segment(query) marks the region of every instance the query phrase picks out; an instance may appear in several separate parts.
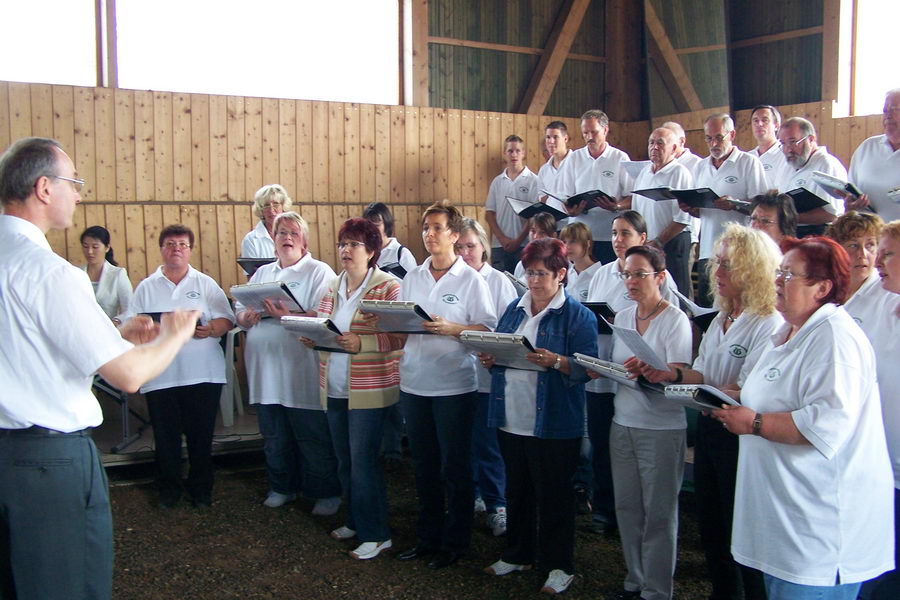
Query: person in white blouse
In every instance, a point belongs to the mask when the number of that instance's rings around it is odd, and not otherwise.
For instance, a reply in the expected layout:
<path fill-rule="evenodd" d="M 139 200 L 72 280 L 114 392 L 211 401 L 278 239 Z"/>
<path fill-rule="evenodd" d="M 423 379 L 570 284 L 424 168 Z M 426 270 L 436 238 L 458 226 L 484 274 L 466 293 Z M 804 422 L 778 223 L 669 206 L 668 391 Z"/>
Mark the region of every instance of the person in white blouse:
<path fill-rule="evenodd" d="M 113 250 L 110 244 L 110 235 L 107 229 L 101 226 L 90 226 L 82 232 L 80 239 L 83 253 L 87 263 L 81 267 L 87 274 L 92 284 L 97 302 L 114 323 L 121 324 L 121 318 L 127 311 L 133 295 L 132 286 L 124 267 L 119 267 L 114 258 Z"/>
<path fill-rule="evenodd" d="M 462 216 L 457 208 L 445 200 L 432 205 L 424 211 L 422 236 L 429 257 L 405 277 L 401 284 L 401 300 L 416 302 L 434 319 L 423 325 L 431 335 L 409 335 L 400 365 L 401 389 L 400 400 L 406 423 L 415 474 L 418 499 L 417 545 L 398 555 L 401 560 L 430 558 L 429 567 L 439 569 L 454 564 L 470 545 L 474 500 L 471 442 L 478 387 L 475 356 L 456 339 L 463 330 L 488 331 L 496 325 L 497 318 L 487 281 L 455 254 L 454 244 L 458 241 L 462 226 Z"/>
<path fill-rule="evenodd" d="M 627 570 L 622 597 L 652 600 L 671 599 L 677 547 L 678 497 L 683 477 L 687 422 L 684 410 L 680 405 L 649 397 L 644 391 L 620 385 L 615 396 L 615 409 L 610 434 L 610 450 L 616 514 Z M 655 247 L 645 245 L 630 248 L 625 254 L 625 268 L 620 274 L 633 304 L 615 315 L 615 325 L 636 330 L 653 351 L 672 369 L 683 369 L 690 363 L 692 335 L 689 321 L 682 311 L 662 297 L 660 289 L 665 279 L 665 261 L 663 252 Z M 613 344 L 612 359 L 637 375 L 641 365 L 627 345 L 616 339 Z"/>
<path fill-rule="evenodd" d="M 162 373 L 142 386 L 140 390 L 146 397 L 152 425 L 158 474 L 160 509 L 172 508 L 182 495 L 181 463 L 182 435 L 186 436 L 190 468 L 186 489 L 196 507 L 210 507 L 212 500 L 213 474 L 212 441 L 221 388 L 225 381 L 225 362 L 219 339 L 233 327 L 234 315 L 225 294 L 212 278 L 194 269 L 189 263 L 195 235 L 187 226 L 170 224 L 159 233 L 159 244 L 163 264 L 137 286 L 128 316 L 145 313 L 162 313 L 183 309 L 199 310 L 202 314 L 193 337 L 181 350 L 170 366 Z"/>
<path fill-rule="evenodd" d="M 893 530 L 887 526 L 893 515 L 893 484 L 876 378 L 875 354 L 871 344 L 841 304 L 847 299 L 850 281 L 848 255 L 830 238 L 816 237 L 801 239 L 789 238 L 782 243 L 783 257 L 775 278 L 776 306 L 786 323 L 774 333 L 761 357 L 744 381 L 739 397 L 741 404 L 711 411 L 727 430 L 741 437 L 731 550 L 736 562 L 763 571 L 768 600 L 794 600 L 798 598 L 856 599 L 861 583 L 893 568 Z"/>
<path fill-rule="evenodd" d="M 241 243 L 241 258 L 271 258 L 275 256 L 275 242 L 273 238 L 274 219 L 283 212 L 291 209 L 293 202 L 286 189 L 278 184 L 269 184 L 263 186 L 255 193 L 253 203 L 254 214 L 259 220 L 256 226 L 245 235 Z"/>
<path fill-rule="evenodd" d="M 771 276 L 781 260 L 781 252 L 767 234 L 730 222 L 715 244 L 710 277 L 714 284 L 715 301 L 720 310 L 702 338 L 698 355 L 691 369 L 675 370 L 658 370 L 642 364 L 641 374 L 653 383 L 707 384 L 722 389 L 737 390 L 766 347 L 772 334 L 784 321 L 775 310 L 775 292 Z M 739 441 L 708 414 L 702 413 L 698 418 L 694 458 L 694 482 L 698 525 L 710 579 L 713 585 L 712 598 L 765 600 L 765 591 L 760 571 L 746 567 L 740 568 L 730 555 L 731 535 Z"/>
<path fill-rule="evenodd" d="M 382 238 L 382 248 L 378 260 L 378 267 L 384 267 L 393 263 L 398 263 L 407 272 L 411 271 L 417 264 L 415 257 L 409 249 L 401 244 L 394 235 L 394 222 L 392 214 L 387 205 L 381 202 L 373 202 L 366 207 L 362 216 L 376 225 Z"/>
<path fill-rule="evenodd" d="M 235 306 L 238 325 L 247 330 L 247 348 L 245 356 L 251 404 L 255 405 L 264 444 L 269 491 L 264 505 L 275 508 L 295 499 L 300 492 L 316 501 L 312 512 L 317 515 L 332 515 L 339 509 L 341 489 L 337 474 L 337 464 L 325 414 L 319 396 L 317 353 L 306 347 L 280 325 L 280 318 L 290 313 L 287 307 L 267 301 L 266 310 L 269 318 L 239 303 Z M 280 214 L 274 221 L 277 261 L 260 267 L 249 283 L 285 282 L 307 316 L 316 316 L 316 309 L 335 273 L 328 265 L 313 258 L 308 250 L 308 224 L 297 212 L 289 211 Z"/>
<path fill-rule="evenodd" d="M 486 511 L 486 521 L 494 536 L 506 534 L 506 508 L 504 463 L 500 451 L 496 428 L 487 426 L 487 415 L 491 381 L 489 371 L 479 365 L 478 370 L 478 402 L 473 430 L 473 464 L 476 499 L 475 504 L 476 512 Z M 485 229 L 474 219 L 464 218 L 460 237 L 455 246 L 457 254 L 471 267 L 481 274 L 488 285 L 497 316 L 503 314 L 509 304 L 518 297 L 515 287 L 503 273 L 493 268 L 489 261 L 489 242 Z"/>

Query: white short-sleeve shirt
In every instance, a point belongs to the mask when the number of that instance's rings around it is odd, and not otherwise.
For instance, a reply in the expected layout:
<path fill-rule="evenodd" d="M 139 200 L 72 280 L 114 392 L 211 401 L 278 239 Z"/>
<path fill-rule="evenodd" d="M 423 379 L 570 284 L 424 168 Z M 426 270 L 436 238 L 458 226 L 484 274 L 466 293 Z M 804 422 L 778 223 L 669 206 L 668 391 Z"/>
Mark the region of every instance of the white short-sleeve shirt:
<path fill-rule="evenodd" d="M 485 279 L 458 257 L 446 274 L 436 281 L 430 271 L 431 258 L 429 257 L 406 276 L 401 283 L 401 300 L 415 302 L 429 314 L 443 317 L 451 322 L 470 325 L 483 325 L 493 331 L 497 323 L 495 304 Z M 410 334 L 407 339 L 400 365 L 401 391 L 422 396 L 451 396 L 476 391 L 478 387 L 475 355 L 453 336 Z"/>
<path fill-rule="evenodd" d="M 402 246 L 396 238 L 390 237 L 387 245 L 382 248 L 377 264 L 380 267 L 398 262 L 407 272 L 411 271 L 417 265 L 416 260 L 409 248 Z"/>
<path fill-rule="evenodd" d="M 488 286 L 491 297 L 493 301 L 498 321 L 512 301 L 518 297 L 515 287 L 503 273 L 493 268 L 489 263 L 485 262 L 478 271 L 485 280 Z M 477 367 L 478 383 L 478 392 L 483 393 L 489 393 L 491 386 L 491 377 L 490 372 L 478 363 Z"/>
<path fill-rule="evenodd" d="M 860 144 L 853 154 L 850 163 L 849 178 L 863 193 L 867 194 L 871 204 L 885 222 L 900 219 L 900 193 L 892 199 L 888 194 L 889 191 L 900 187 L 900 149 L 894 150 L 884 134 L 868 138 Z"/>
<path fill-rule="evenodd" d="M 0 378 L 3 388 L 0 398 L 0 429 L 28 428 L 35 425 L 59 431 L 69 432 L 99 425 L 103 421 L 100 406 L 91 391 L 93 376 L 99 368 L 132 348 L 132 344 L 124 340 L 96 301 L 89 279 L 85 273 L 54 253 L 41 230 L 29 221 L 8 215 L 0 215 L 0 340 Z"/>
<path fill-rule="evenodd" d="M 632 190 L 632 181 L 621 163 L 630 160 L 628 154 L 608 144 L 600 156 L 594 159 L 586 146 L 573 151 L 563 164 L 559 178 L 560 191 L 567 197 L 579 193 L 594 190 L 601 190 L 615 200 L 620 200 Z M 594 241 L 611 241 L 611 225 L 617 213 L 594 207 L 585 214 L 569 218 L 566 223 L 583 222 L 589 227 Z"/>
<path fill-rule="evenodd" d="M 275 245 L 265 226 L 264 222 L 260 220 L 253 229 L 244 236 L 241 245 L 241 257 L 246 258 L 270 258 L 275 257 Z"/>
<path fill-rule="evenodd" d="M 826 147 L 818 147 L 803 167 L 797 169 L 786 162 L 775 187 L 782 193 L 798 188 L 803 187 L 828 202 L 823 208 L 832 214 L 838 216 L 843 214 L 843 200 L 833 198 L 828 192 L 812 179 L 812 173 L 817 170 L 842 180 L 847 180 L 847 171 L 838 159 L 828 153 Z"/>
<path fill-rule="evenodd" d="M 730 196 L 737 199 L 748 201 L 754 196 L 765 193 L 768 188 L 763 168 L 758 158 L 735 147 L 718 169 L 713 166 L 711 156 L 703 159 L 696 168 L 694 175 L 694 185 L 698 188 L 709 187 L 721 196 Z M 715 209 L 700 209 L 701 222 L 699 260 L 711 258 L 714 243 L 728 222 L 749 223 L 749 217 L 735 210 L 727 211 Z"/>
<path fill-rule="evenodd" d="M 762 164 L 767 184 L 770 189 L 776 189 L 781 172 L 788 166 L 786 159 L 783 152 L 783 147 L 781 143 L 777 141 L 765 152 L 760 154 L 758 146 L 748 152 L 759 159 Z"/>
<path fill-rule="evenodd" d="M 250 400 L 252 404 L 279 404 L 287 407 L 322 410 L 319 393 L 319 359 L 317 351 L 308 348 L 298 340 L 296 335 L 288 331 L 275 319 L 262 319 L 247 331 L 247 348 L 245 354 Z M 336 276 L 329 265 L 314 259 L 308 251 L 298 262 L 285 268 L 281 268 L 278 261 L 259 267 L 249 283 L 269 283 L 277 281 L 285 282 L 305 311 L 315 311 L 330 282 Z M 237 302 L 234 310 L 239 313 L 246 308 Z"/>
<path fill-rule="evenodd" d="M 233 323 L 235 319 L 226 295 L 212 278 L 190 266 L 184 278 L 176 285 L 164 275 L 161 267 L 138 284 L 133 301 L 129 309 L 129 316 L 149 312 L 168 312 L 176 310 L 197 310 L 201 312 L 200 323 L 205 324 L 215 318 L 227 318 Z M 225 365 L 223 352 L 218 338 L 207 337 L 203 339 L 191 338 L 181 349 L 174 360 L 160 375 L 141 386 L 140 393 L 202 383 L 225 383 Z"/>
<path fill-rule="evenodd" d="M 672 222 L 683 224 L 687 226 L 691 225 L 691 216 L 679 209 L 677 200 L 670 200 L 656 201 L 641 195 L 633 194 L 632 199 L 632 208 L 643 216 L 646 221 L 649 241 L 655 239 Z M 690 189 L 694 181 L 689 169 L 676 160 L 672 160 L 654 173 L 651 164 L 644 168 L 635 180 L 633 187 L 636 190 L 669 187 L 673 189 Z"/>
<path fill-rule="evenodd" d="M 539 170 L 538 175 L 540 182 L 540 188 L 549 192 L 553 195 L 559 198 L 563 197 L 561 194 L 559 176 L 566 159 L 570 156 L 572 151 L 570 149 L 557 168 L 553 164 L 554 157 L 552 155 L 545 164 L 543 164 Z"/>
<path fill-rule="evenodd" d="M 793 337 L 785 342 L 791 326 L 787 323 L 777 330 L 745 382 L 741 394 L 742 405 L 763 414 L 764 428 L 766 413 L 788 412 L 809 445 L 776 443 L 755 435 L 741 435 L 740 440 L 731 553 L 737 562 L 800 585 L 833 586 L 839 574 L 841 583 L 866 581 L 893 568 L 893 479 L 887 453 L 876 381 L 874 352 L 865 335 L 843 308 L 828 303 L 813 314 Z"/>
<path fill-rule="evenodd" d="M 723 332 L 723 325 L 727 316 L 722 312 L 718 313 L 703 336 L 698 353 L 693 365 L 693 369 L 702 373 L 706 384 L 721 388 L 728 385 L 741 385 L 769 343 L 772 334 L 784 321 L 778 312 L 763 316 L 744 311 L 732 323 L 727 332 Z"/>
<path fill-rule="evenodd" d="M 490 186 L 486 203 L 486 210 L 494 212 L 497 223 L 504 235 L 513 238 L 517 237 L 525 225 L 526 221 L 518 216 L 508 201 L 507 197 L 534 202 L 538 201 L 539 196 L 540 182 L 539 178 L 526 166 L 523 171 L 518 174 L 514 180 L 509 177 L 505 169 L 499 175 L 495 177 Z M 501 247 L 500 241 L 492 234 L 492 247 Z"/>
<path fill-rule="evenodd" d="M 620 385 L 616 393 L 613 421 L 621 426 L 655 430 L 668 430 L 683 429 L 687 427 L 686 415 L 682 405 L 662 398 L 650 398 L 643 391 Z M 690 324 L 686 315 L 674 305 L 669 304 L 652 320 L 642 336 L 645 342 L 667 363 L 690 363 L 692 356 L 692 334 Z M 615 315 L 615 325 L 636 330 L 637 304 L 633 304 Z M 612 361 L 621 364 L 635 354 L 616 337 L 613 342 Z"/>

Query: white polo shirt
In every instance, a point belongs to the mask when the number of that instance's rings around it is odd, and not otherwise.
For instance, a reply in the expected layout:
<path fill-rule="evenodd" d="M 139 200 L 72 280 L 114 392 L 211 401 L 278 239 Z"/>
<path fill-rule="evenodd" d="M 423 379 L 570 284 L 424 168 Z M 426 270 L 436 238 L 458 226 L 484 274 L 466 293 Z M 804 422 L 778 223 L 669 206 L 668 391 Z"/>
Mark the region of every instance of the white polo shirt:
<path fill-rule="evenodd" d="M 900 187 L 900 149 L 894 151 L 886 137 L 885 134 L 871 137 L 862 142 L 853 153 L 850 164 L 849 178 L 863 193 L 867 194 L 871 205 L 886 223 L 900 218 L 900 194 L 894 200 L 888 196 L 888 191 Z"/>
<path fill-rule="evenodd" d="M 504 235 L 513 238 L 517 237 L 525 225 L 526 221 L 518 216 L 506 198 L 509 197 L 532 202 L 537 202 L 539 197 L 540 180 L 527 166 L 514 180 L 509 177 L 505 169 L 493 180 L 490 186 L 486 203 L 486 210 L 495 212 L 497 223 Z M 500 241 L 492 234 L 492 248 L 502 247 Z"/>
<path fill-rule="evenodd" d="M 662 398 L 650 399 L 643 391 L 622 385 L 618 387 L 615 398 L 615 409 L 613 421 L 621 426 L 655 430 L 668 430 L 685 429 L 687 425 L 685 411 L 682 405 Z M 645 342 L 667 363 L 690 363 L 692 356 L 692 335 L 690 323 L 686 315 L 673 304 L 668 304 L 650 323 L 647 329 L 642 335 Z M 633 304 L 615 315 L 615 325 L 636 330 L 636 319 L 637 305 Z M 613 362 L 621 364 L 629 358 L 634 356 L 634 352 L 618 339 L 614 337 L 612 357 Z"/>
<path fill-rule="evenodd" d="M 269 234 L 264 223 L 261 219 L 252 230 L 245 235 L 241 243 L 241 257 L 248 258 L 270 258 L 275 257 L 275 248 L 274 241 Z"/>
<path fill-rule="evenodd" d="M 703 335 L 698 354 L 693 365 L 693 369 L 702 373 L 706 384 L 721 388 L 728 385 L 741 385 L 768 345 L 773 332 L 782 325 L 784 321 L 780 313 L 774 312 L 770 315 L 762 316 L 743 311 L 732 323 L 727 332 L 722 332 L 726 316 L 723 312 L 719 312 Z"/>
<path fill-rule="evenodd" d="M 900 295 L 889 292 L 883 288 L 877 272 L 873 269 L 872 274 L 844 305 L 845 309 L 863 330 L 875 350 L 878 380 L 885 431 L 894 475 L 894 486 L 900 490 L 900 371 L 897 367 L 896 358 L 900 353 L 900 321 L 895 312 L 900 304 Z"/>
<path fill-rule="evenodd" d="M 478 272 L 484 279 L 488 286 L 490 295 L 493 300 L 498 322 L 511 302 L 518 297 L 515 287 L 503 273 L 494 268 L 486 261 Z M 490 393 L 491 383 L 491 376 L 489 371 L 482 367 L 479 361 L 477 365 L 478 389 L 479 393 Z"/>
<path fill-rule="evenodd" d="M 451 322 L 469 325 L 483 325 L 492 330 L 496 327 L 497 319 L 494 300 L 485 279 L 458 257 L 446 274 L 436 281 L 430 271 L 431 256 L 406 276 L 401 283 L 400 300 L 415 302 L 429 314 L 443 317 Z M 400 365 L 401 391 L 422 396 L 451 396 L 476 391 L 478 387 L 476 365 L 477 361 L 472 351 L 451 336 L 420 334 L 410 334 L 407 339 Z"/>
<path fill-rule="evenodd" d="M 718 169 L 713 166 L 711 156 L 703 159 L 698 165 L 694 174 L 694 186 L 698 188 L 709 187 L 721 196 L 730 196 L 737 199 L 748 201 L 754 196 L 765 193 L 768 188 L 762 163 L 754 156 L 735 147 Z M 723 230 L 726 223 L 735 222 L 746 225 L 749 221 L 749 217 L 735 210 L 727 211 L 715 209 L 700 209 L 701 222 L 699 260 L 711 258 L 714 243 Z"/>
<path fill-rule="evenodd" d="M 574 150 L 563 164 L 559 178 L 560 190 L 566 197 L 592 190 L 601 190 L 615 200 L 620 200 L 629 193 L 632 188 L 632 180 L 620 163 L 630 160 L 628 154 L 608 144 L 600 156 L 595 159 L 590 154 L 587 146 Z M 594 208 L 585 214 L 569 218 L 565 223 L 582 222 L 589 226 L 594 241 L 611 241 L 611 225 L 617 213 L 600 208 Z"/>
<path fill-rule="evenodd" d="M 778 329 L 743 385 L 741 396 L 743 406 L 764 414 L 789 411 L 794 423 L 809 444 L 781 444 L 753 435 L 741 435 L 731 551 L 736 561 L 784 580 L 803 585 L 832 586 L 839 574 L 841 583 L 863 582 L 893 568 L 893 480 L 887 453 L 875 374 L 875 357 L 871 344 L 844 309 L 828 303 L 815 312 L 788 342 L 789 323 Z"/>
<path fill-rule="evenodd" d="M 390 237 L 387 245 L 382 248 L 377 264 L 380 267 L 397 262 L 408 272 L 412 270 L 417 264 L 416 260 L 409 248 L 402 246 L 396 238 Z"/>
<path fill-rule="evenodd" d="M 847 180 L 847 171 L 838 159 L 828 153 L 826 147 L 820 145 L 810 157 L 806 164 L 798 169 L 786 162 L 775 187 L 782 193 L 801 187 L 805 188 L 830 203 L 822 207 L 833 215 L 838 216 L 843 214 L 843 200 L 833 198 L 828 192 L 812 179 L 812 171 L 819 171 L 843 180 Z"/>
<path fill-rule="evenodd" d="M 697 165 L 701 162 L 702 158 L 692 152 L 689 148 L 685 148 L 684 152 L 675 160 L 687 167 L 694 179 L 696 177 L 695 172 Z M 698 243 L 699 241 L 700 219 L 698 218 L 691 217 L 691 239 L 692 243 Z"/>
<path fill-rule="evenodd" d="M 582 303 L 587 302 L 589 288 L 594 276 L 603 266 L 600 262 L 596 262 L 580 273 L 575 271 L 574 264 L 570 263 L 567 273 L 567 283 L 565 288 L 567 293 L 575 299 Z"/>
<path fill-rule="evenodd" d="M 783 146 L 780 142 L 776 141 L 765 153 L 759 153 L 759 146 L 748 152 L 759 159 L 763 167 L 768 188 L 772 189 L 776 189 L 782 171 L 789 166 L 783 152 Z"/>
<path fill-rule="evenodd" d="M 35 425 L 59 431 L 70 432 L 99 425 L 103 421 L 100 406 L 91 391 L 93 376 L 99 368 L 132 348 L 132 344 L 124 340 L 95 299 L 90 281 L 85 273 L 54 253 L 41 230 L 29 221 L 12 216 L 0 215 L 0 340 L 0 378 L 3 388 L 0 398 L 0 429 L 28 428 Z"/>
<path fill-rule="evenodd" d="M 322 410 L 319 393 L 319 359 L 318 352 L 308 348 L 298 340 L 296 335 L 282 327 L 277 319 L 267 318 L 261 320 L 247 331 L 247 347 L 245 353 L 250 400 L 251 404 L 279 404 L 287 407 Z M 298 262 L 285 268 L 280 267 L 278 261 L 264 265 L 256 271 L 249 283 L 269 283 L 279 281 L 285 282 L 305 311 L 315 311 L 328 288 L 328 284 L 336 277 L 334 271 L 326 263 L 315 260 L 308 251 Z M 234 312 L 239 313 L 247 308 L 237 301 Z"/>
<path fill-rule="evenodd" d="M 632 195 L 632 208 L 643 216 L 647 224 L 648 234 L 648 240 L 656 239 L 663 230 L 672 222 L 683 224 L 689 227 L 691 223 L 691 216 L 679 209 L 677 200 L 656 201 L 641 195 Z M 693 178 L 689 170 L 682 164 L 676 160 L 672 160 L 656 172 L 652 172 L 652 164 L 647 166 L 640 172 L 633 185 L 633 190 L 650 189 L 668 186 L 673 189 L 692 189 Z"/>
<path fill-rule="evenodd" d="M 563 193 L 560 189 L 560 185 L 559 176 L 565 162 L 571 154 L 573 150 L 568 150 L 566 156 L 561 160 L 558 168 L 553 165 L 554 156 L 550 157 L 547 162 L 543 164 L 539 170 L 538 175 L 540 182 L 540 188 L 549 192 L 555 196 L 560 198 L 564 197 Z"/>
<path fill-rule="evenodd" d="M 227 318 L 233 323 L 235 319 L 227 298 L 222 290 L 212 278 L 190 266 L 184 278 L 176 285 L 164 275 L 161 266 L 137 285 L 133 301 L 129 307 L 128 316 L 148 312 L 168 312 L 176 310 L 197 310 L 201 312 L 200 323 L 205 324 L 215 318 Z M 141 386 L 140 393 L 202 383 L 225 383 L 225 367 L 224 356 L 218 338 L 207 337 L 203 339 L 191 338 L 181 349 L 173 361 L 160 375 Z"/>

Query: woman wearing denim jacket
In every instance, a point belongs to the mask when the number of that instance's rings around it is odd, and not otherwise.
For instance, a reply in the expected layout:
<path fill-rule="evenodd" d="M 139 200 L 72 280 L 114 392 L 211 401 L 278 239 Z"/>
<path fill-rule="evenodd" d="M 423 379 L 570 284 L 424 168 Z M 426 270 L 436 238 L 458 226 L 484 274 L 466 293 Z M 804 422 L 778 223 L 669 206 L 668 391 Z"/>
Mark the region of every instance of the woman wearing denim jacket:
<path fill-rule="evenodd" d="M 530 569 L 538 552 L 541 557 L 541 568 L 549 573 L 543 591 L 559 594 L 567 589 L 574 577 L 573 559 L 575 523 L 574 493 L 571 484 L 584 431 L 585 381 L 589 380 L 584 370 L 571 359 L 576 352 L 595 356 L 597 351 L 597 323 L 593 314 L 565 292 L 568 262 L 564 244 L 556 239 L 539 239 L 530 243 L 522 253 L 529 289 L 524 296 L 509 305 L 499 322 L 496 332 L 522 334 L 532 342 L 535 352 L 527 356 L 530 361 L 547 369 L 540 372 L 495 366 L 493 356 L 481 355 L 482 364 L 491 368 L 492 380 L 488 425 L 499 428 L 500 445 L 506 467 L 508 515 L 507 546 L 500 559 L 485 570 L 498 576 Z"/>

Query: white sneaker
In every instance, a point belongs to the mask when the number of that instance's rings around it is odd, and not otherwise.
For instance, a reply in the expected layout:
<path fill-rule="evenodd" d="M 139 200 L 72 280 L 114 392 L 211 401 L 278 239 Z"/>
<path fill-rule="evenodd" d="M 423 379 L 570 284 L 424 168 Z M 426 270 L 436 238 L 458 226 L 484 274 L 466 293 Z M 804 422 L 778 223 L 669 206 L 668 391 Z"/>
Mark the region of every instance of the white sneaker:
<path fill-rule="evenodd" d="M 521 565 L 509 563 L 506 562 L 501 559 L 484 569 L 485 572 L 492 575 L 502 576 L 513 572 L 526 571 L 531 569 L 532 565 Z"/>
<path fill-rule="evenodd" d="M 474 513 L 486 512 L 487 508 L 483 498 L 477 496 L 474 503 Z"/>
<path fill-rule="evenodd" d="M 349 554 L 354 558 L 360 560 L 367 560 L 375 557 L 383 551 L 389 550 L 392 546 L 392 541 L 389 539 L 382 542 L 364 542 Z"/>
<path fill-rule="evenodd" d="M 356 531 L 351 529 L 346 526 L 342 526 L 330 532 L 330 536 L 334 539 L 339 540 L 344 540 L 351 539 L 356 536 Z"/>
<path fill-rule="evenodd" d="M 297 495 L 295 494 L 282 494 L 271 490 L 268 494 L 266 499 L 263 504 L 267 507 L 274 508 L 280 507 L 287 503 L 296 499 Z"/>
<path fill-rule="evenodd" d="M 550 573 L 541 590 L 541 592 L 552 594 L 560 594 L 566 591 L 573 581 L 575 576 L 566 573 L 560 569 L 553 569 Z"/>
<path fill-rule="evenodd" d="M 319 516 L 331 516 L 337 513 L 341 504 L 341 499 L 340 495 L 335 497 L 318 499 L 315 504 L 311 512 L 312 515 Z"/>
<path fill-rule="evenodd" d="M 491 529 L 494 536 L 502 536 L 506 534 L 507 528 L 507 522 L 506 507 L 497 507 L 495 511 L 487 515 L 487 526 Z"/>

